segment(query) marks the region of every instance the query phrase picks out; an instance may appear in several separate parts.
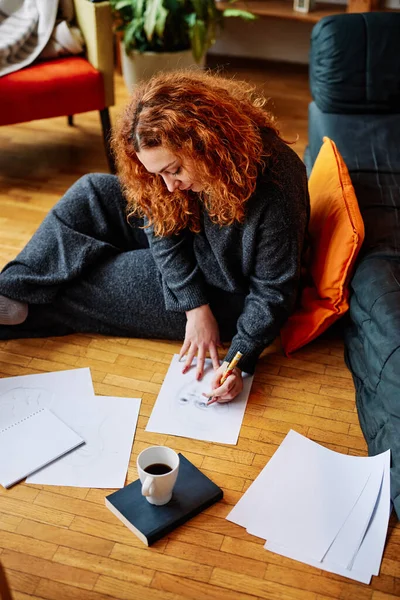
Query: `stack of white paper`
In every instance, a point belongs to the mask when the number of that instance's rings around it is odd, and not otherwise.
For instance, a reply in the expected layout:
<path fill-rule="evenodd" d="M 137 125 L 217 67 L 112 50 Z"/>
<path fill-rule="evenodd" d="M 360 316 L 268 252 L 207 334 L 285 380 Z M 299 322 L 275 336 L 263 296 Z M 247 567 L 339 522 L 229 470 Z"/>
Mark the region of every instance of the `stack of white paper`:
<path fill-rule="evenodd" d="M 35 472 L 27 479 L 27 483 L 104 488 L 119 488 L 124 486 L 140 405 L 140 399 L 134 398 L 104 397 L 95 396 L 89 368 L 50 373 L 36 374 L 0 379 L 0 424 L 2 415 L 7 415 L 15 421 L 21 421 L 28 414 L 53 414 L 53 421 L 57 418 L 74 432 L 83 445 Z M 18 454 L 13 448 L 15 468 L 25 476 L 34 470 L 21 469 L 28 456 L 37 453 L 37 442 L 33 441 L 33 435 L 40 435 L 43 440 L 44 447 L 48 447 L 54 425 L 41 422 L 40 425 L 31 419 L 32 427 L 32 442 L 22 435 Z M 34 465 L 37 469 L 57 457 L 63 452 L 54 452 L 46 461 Z M 3 453 L 13 450 L 6 439 L 3 445 Z"/>
<path fill-rule="evenodd" d="M 390 513 L 390 450 L 374 457 L 359 457 L 344 455 L 330 450 L 291 430 L 263 470 L 228 516 L 227 519 L 246 528 L 249 533 L 266 540 L 265 548 L 273 552 L 364 583 L 369 583 L 372 575 L 378 575 L 380 567 Z"/>

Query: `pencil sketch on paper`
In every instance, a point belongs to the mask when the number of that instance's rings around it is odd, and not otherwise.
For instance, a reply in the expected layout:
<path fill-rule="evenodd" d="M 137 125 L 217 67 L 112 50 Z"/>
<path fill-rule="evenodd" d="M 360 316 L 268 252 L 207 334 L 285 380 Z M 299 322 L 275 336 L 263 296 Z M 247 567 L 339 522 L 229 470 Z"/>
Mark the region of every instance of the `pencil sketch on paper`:
<path fill-rule="evenodd" d="M 48 408 L 61 420 L 85 440 L 86 444 L 66 455 L 27 478 L 28 483 L 55 485 L 115 488 L 122 487 L 124 483 L 140 406 L 140 400 L 135 398 L 120 398 L 95 396 L 89 368 L 85 368 L 0 379 L 0 416 L 7 413 L 9 420 L 13 420 L 41 407 Z"/>
<path fill-rule="evenodd" d="M 41 408 L 49 408 L 52 402 L 52 393 L 48 390 L 41 388 L 27 388 L 22 386 L 9 389 L 0 395 L 0 410 L 2 422 L 15 422 L 25 417 L 29 414 L 36 411 Z"/>
<path fill-rule="evenodd" d="M 96 415 L 95 419 L 92 411 L 87 411 L 83 405 L 82 409 L 77 413 L 73 423 L 73 429 L 85 440 L 90 440 L 90 444 L 85 444 L 80 447 L 75 449 L 74 452 L 64 456 L 63 460 L 71 466 L 81 466 L 98 459 L 100 459 L 105 447 L 104 436 L 104 430 L 108 427 L 104 416 L 99 423 Z M 8 390 L 4 393 L 0 395 L 0 407 L 2 422 L 14 422 L 22 419 L 28 414 L 35 412 L 41 408 L 51 408 L 54 400 L 54 392 L 44 388 L 15 387 Z"/>
<path fill-rule="evenodd" d="M 29 477 L 28 483 L 33 483 L 47 485 L 64 485 L 84 487 L 117 488 L 124 485 L 140 404 L 140 399 L 101 397 L 81 399 L 81 405 L 70 418 L 71 427 L 76 430 L 86 442 L 85 446 L 72 452 Z"/>
<path fill-rule="evenodd" d="M 91 414 L 86 411 L 78 415 L 77 419 L 74 423 L 74 428 L 87 442 L 86 444 L 75 451 L 67 455 L 63 459 L 65 469 L 67 466 L 72 469 L 85 467 L 97 461 L 101 461 L 103 453 L 107 450 L 107 420 L 106 416 L 100 416 L 100 419 L 96 418 L 92 411 Z"/>
<path fill-rule="evenodd" d="M 150 417 L 146 430 L 151 432 L 164 433 L 197 439 L 232 444 L 236 444 L 248 398 L 253 377 L 244 376 L 244 388 L 241 394 L 230 403 L 214 403 L 207 406 L 207 398 L 202 394 L 211 391 L 211 384 L 214 372 L 210 360 L 206 360 L 206 367 L 204 375 L 201 381 L 196 380 L 194 367 L 186 374 L 182 375 L 182 365 L 179 361 L 179 357 L 176 354 L 173 358 Z"/>
<path fill-rule="evenodd" d="M 217 420 L 228 412 L 230 407 L 228 403 L 214 403 L 207 406 L 207 399 L 202 394 L 207 387 L 205 387 L 204 381 L 198 381 L 191 378 L 174 394 L 170 395 L 171 412 L 175 414 L 177 419 L 183 424 L 190 422 L 198 428 L 205 430 L 210 427 L 210 420 Z"/>

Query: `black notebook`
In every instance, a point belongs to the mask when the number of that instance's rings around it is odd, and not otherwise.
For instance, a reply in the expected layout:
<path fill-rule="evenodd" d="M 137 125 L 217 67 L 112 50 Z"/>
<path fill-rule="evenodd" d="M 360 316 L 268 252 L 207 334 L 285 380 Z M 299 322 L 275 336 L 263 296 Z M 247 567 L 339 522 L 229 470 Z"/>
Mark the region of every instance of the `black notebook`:
<path fill-rule="evenodd" d="M 179 452 L 180 464 L 178 476 L 171 500 L 163 506 L 155 506 L 149 503 L 141 493 L 141 483 L 139 479 L 125 487 L 111 494 L 105 498 L 105 504 L 121 521 L 147 545 L 149 546 L 170 532 L 219 500 L 223 497 L 223 491 Z"/>

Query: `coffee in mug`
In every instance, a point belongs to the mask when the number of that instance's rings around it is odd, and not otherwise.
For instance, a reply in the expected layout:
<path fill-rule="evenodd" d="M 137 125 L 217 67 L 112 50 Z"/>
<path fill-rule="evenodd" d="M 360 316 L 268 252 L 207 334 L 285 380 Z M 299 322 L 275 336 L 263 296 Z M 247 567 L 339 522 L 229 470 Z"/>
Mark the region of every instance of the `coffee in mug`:
<path fill-rule="evenodd" d="M 151 465 L 150 465 L 144 469 L 147 473 L 154 475 L 163 475 L 171 471 L 172 470 L 170 466 L 163 463 L 155 463 Z"/>
<path fill-rule="evenodd" d="M 178 475 L 179 465 L 179 457 L 177 453 L 170 448 L 163 446 L 152 446 L 142 451 L 137 458 L 137 467 L 140 480 L 142 484 L 142 494 L 149 503 L 160 506 L 166 504 L 171 499 L 173 489 Z"/>

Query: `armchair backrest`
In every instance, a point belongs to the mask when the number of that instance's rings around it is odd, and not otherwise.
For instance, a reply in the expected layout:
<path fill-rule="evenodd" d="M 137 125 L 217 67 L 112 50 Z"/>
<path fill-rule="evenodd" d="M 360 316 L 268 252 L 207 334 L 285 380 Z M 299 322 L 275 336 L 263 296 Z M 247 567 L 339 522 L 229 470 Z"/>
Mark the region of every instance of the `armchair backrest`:
<path fill-rule="evenodd" d="M 88 61 L 103 74 L 106 107 L 114 105 L 114 49 L 111 8 L 109 2 L 105 1 L 95 3 L 88 0 L 74 0 L 75 12 L 77 24 L 85 40 Z"/>
<path fill-rule="evenodd" d="M 312 30 L 310 56 L 310 88 L 314 101 L 320 110 L 327 113 L 400 113 L 400 14 L 396 13 L 372 12 L 370 13 L 346 14 L 326 17 L 317 23 Z"/>

